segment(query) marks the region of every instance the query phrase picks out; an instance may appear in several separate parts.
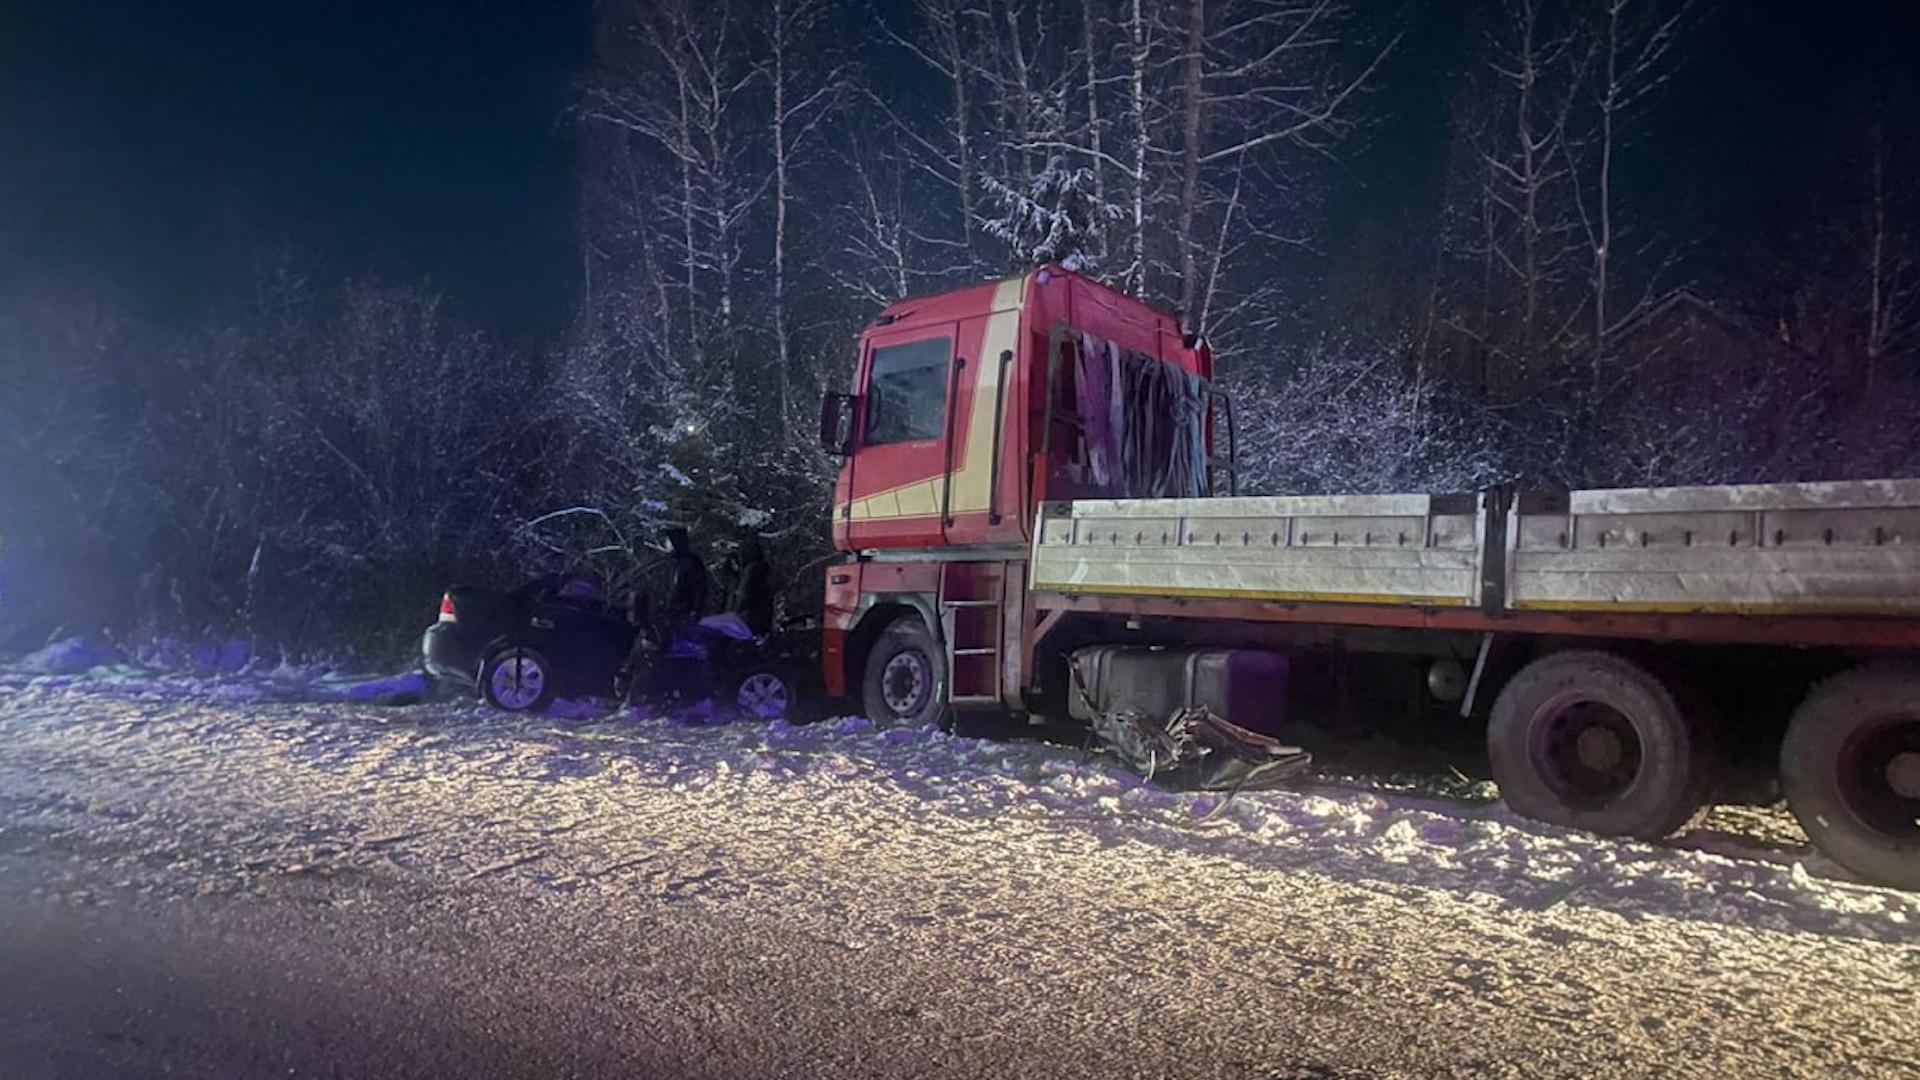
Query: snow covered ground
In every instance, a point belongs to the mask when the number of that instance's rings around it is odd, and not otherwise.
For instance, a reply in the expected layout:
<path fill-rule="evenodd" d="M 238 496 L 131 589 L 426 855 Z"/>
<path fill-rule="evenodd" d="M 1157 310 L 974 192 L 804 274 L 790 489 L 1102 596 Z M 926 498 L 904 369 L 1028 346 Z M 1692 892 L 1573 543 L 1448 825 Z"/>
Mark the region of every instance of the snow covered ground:
<path fill-rule="evenodd" d="M 1202 1036 L 1146 1035 L 1121 1073 L 1091 1071 L 1102 1055 L 1083 1047 L 1035 1074 L 1262 1075 L 1430 1074 L 1479 1072 L 1894 1075 L 1920 1066 L 1920 896 L 1851 883 L 1801 847 L 1780 810 L 1724 807 L 1702 832 L 1666 846 L 1605 840 L 1516 819 L 1495 801 L 1434 797 L 1436 786 L 1366 771 L 1317 776 L 1231 800 L 1159 789 L 1099 757 L 1050 743 L 985 741 L 844 718 L 804 727 L 742 723 L 699 725 L 581 709 L 568 716 L 507 717 L 464 702 L 429 701 L 412 681 L 328 678 L 306 669 L 173 677 L 126 664 L 58 673 L 0 666 L 0 875 L 6 853 L 62 851 L 97 871 L 44 891 L 48 902 L 90 904 L 131 896 L 171 904 L 208 896 L 259 904 L 381 877 L 573 911 L 698 906 L 848 952 L 892 956 L 897 974 L 959 949 L 1013 999 L 1069 995 L 1115 1024 L 1196 1031 L 1215 1013 L 1236 1031 L 1234 1058 L 1183 1056 Z M 1017 1039 L 1020 1024 L 1008 1019 L 982 1038 Z M 956 992 L 929 974 L 931 1000 Z"/>

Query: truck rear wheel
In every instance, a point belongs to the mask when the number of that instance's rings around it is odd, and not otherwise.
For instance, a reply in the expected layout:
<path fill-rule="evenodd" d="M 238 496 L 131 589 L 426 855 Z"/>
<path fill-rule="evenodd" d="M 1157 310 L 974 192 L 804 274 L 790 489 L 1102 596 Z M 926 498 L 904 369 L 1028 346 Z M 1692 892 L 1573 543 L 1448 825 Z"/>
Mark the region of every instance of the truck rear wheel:
<path fill-rule="evenodd" d="M 866 716 L 876 722 L 915 725 L 944 722 L 947 714 L 947 676 L 943 651 L 921 620 L 912 614 L 895 618 L 877 637 L 863 665 L 862 702 Z"/>
<path fill-rule="evenodd" d="M 1876 665 L 1850 670 L 1819 685 L 1792 715 L 1781 751 L 1781 777 L 1788 803 L 1816 847 L 1837 863 L 1877 883 L 1920 890 L 1920 666 Z"/>
<path fill-rule="evenodd" d="M 1599 651 L 1568 651 L 1535 660 L 1508 683 L 1495 702 L 1489 724 L 1488 745 L 1494 777 L 1507 804 L 1518 813 L 1547 822 L 1601 834 L 1656 839 L 1680 829 L 1704 804 L 1715 775 L 1707 730 L 1698 715 L 1688 716 L 1667 686 L 1642 667 L 1623 658 Z"/>

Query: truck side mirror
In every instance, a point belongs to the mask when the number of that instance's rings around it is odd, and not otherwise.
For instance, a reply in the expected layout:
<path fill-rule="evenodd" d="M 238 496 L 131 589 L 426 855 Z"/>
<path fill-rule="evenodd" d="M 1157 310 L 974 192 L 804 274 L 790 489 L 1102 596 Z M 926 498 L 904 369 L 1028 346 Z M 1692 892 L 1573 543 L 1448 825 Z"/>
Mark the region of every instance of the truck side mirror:
<path fill-rule="evenodd" d="M 844 457 L 849 453 L 852 439 L 856 397 L 849 394 L 830 393 L 823 397 L 820 424 L 820 438 L 822 447 L 831 454 Z"/>

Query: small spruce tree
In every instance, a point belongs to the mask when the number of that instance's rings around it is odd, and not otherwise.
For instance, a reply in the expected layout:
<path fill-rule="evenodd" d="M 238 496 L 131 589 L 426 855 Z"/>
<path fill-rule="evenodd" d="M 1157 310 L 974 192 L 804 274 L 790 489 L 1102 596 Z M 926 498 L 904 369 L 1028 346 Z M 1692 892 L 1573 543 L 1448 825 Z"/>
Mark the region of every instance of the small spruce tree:
<path fill-rule="evenodd" d="M 1121 218 L 1121 208 L 1096 198 L 1091 169 L 1069 167 L 1063 158 L 1055 155 L 1024 190 L 992 177 L 982 177 L 982 187 L 1001 213 L 983 224 L 986 232 L 1007 244 L 1010 261 L 1018 268 L 1057 262 L 1083 272 L 1093 272 L 1105 247 L 1104 236 L 1106 229 Z"/>

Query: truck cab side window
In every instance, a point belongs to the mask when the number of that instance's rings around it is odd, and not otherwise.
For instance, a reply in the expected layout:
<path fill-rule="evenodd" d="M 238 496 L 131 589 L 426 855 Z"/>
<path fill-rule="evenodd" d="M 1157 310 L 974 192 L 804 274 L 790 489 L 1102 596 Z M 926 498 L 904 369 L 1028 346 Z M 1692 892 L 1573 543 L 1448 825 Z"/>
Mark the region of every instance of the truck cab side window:
<path fill-rule="evenodd" d="M 943 433 L 951 339 L 943 337 L 874 348 L 869 384 L 865 442 L 868 446 L 939 438 Z"/>

